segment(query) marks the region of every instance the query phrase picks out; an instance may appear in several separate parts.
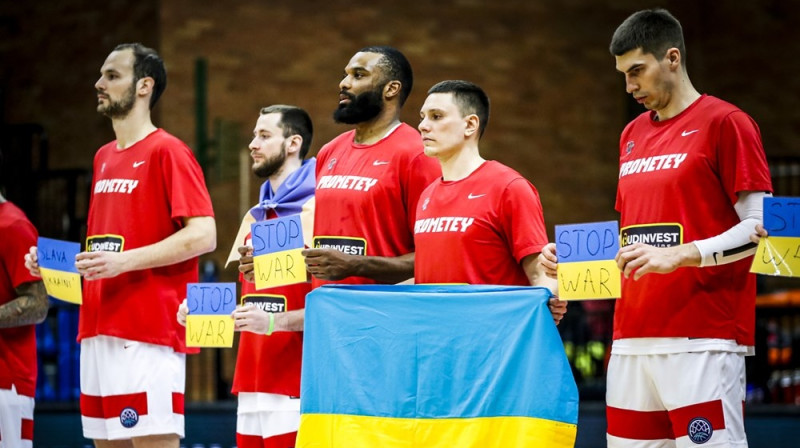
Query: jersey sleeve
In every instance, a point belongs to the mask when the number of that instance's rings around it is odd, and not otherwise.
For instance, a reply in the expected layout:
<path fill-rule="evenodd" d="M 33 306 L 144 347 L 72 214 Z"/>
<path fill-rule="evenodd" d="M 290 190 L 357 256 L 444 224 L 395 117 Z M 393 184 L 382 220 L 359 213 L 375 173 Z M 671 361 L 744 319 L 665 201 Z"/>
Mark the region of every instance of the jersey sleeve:
<path fill-rule="evenodd" d="M 37 245 L 38 234 L 35 228 L 29 221 L 22 219 L 14 219 L 9 226 L 5 227 L 0 248 L 0 253 L 2 257 L 2 263 L 5 269 L 12 288 L 16 288 L 25 283 L 38 281 L 39 278 L 32 276 L 24 264 L 24 256 L 28 252 L 30 247 Z"/>
<path fill-rule="evenodd" d="M 171 206 L 171 217 L 175 219 L 185 217 L 214 216 L 213 210 L 209 194 L 206 187 L 203 173 L 197 161 L 189 148 L 181 144 L 175 144 L 170 147 L 161 149 L 161 165 Z"/>
<path fill-rule="evenodd" d="M 737 193 L 744 191 L 757 191 L 772 192 L 771 179 L 761 138 L 760 131 L 752 118 L 742 111 L 738 110 L 727 115 L 721 122 L 718 152 L 719 171 L 722 184 L 733 205 L 737 200 Z"/>
<path fill-rule="evenodd" d="M 403 189 L 406 195 L 405 200 L 408 217 L 408 227 L 413 235 L 414 224 L 416 220 L 417 205 L 422 192 L 435 180 L 441 176 L 441 169 L 438 161 L 421 153 L 412 159 L 405 176 Z"/>
<path fill-rule="evenodd" d="M 521 262 L 523 258 L 529 255 L 541 252 L 542 247 L 548 243 L 542 208 L 538 192 L 532 184 L 523 178 L 518 178 L 511 181 L 505 189 L 502 201 L 501 227 L 507 238 L 513 255 L 517 262 Z"/>

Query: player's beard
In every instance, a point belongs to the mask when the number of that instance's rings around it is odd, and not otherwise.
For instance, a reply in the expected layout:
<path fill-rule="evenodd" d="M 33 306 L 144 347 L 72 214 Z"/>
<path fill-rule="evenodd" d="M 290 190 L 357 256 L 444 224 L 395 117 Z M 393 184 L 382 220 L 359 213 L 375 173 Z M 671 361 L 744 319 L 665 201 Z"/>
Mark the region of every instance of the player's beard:
<path fill-rule="evenodd" d="M 135 100 L 135 82 L 132 82 L 130 87 L 124 96 L 120 100 L 116 101 L 112 100 L 109 96 L 107 105 L 98 104 L 97 109 L 98 112 L 110 118 L 125 118 L 133 108 Z"/>
<path fill-rule="evenodd" d="M 252 168 L 254 174 L 261 178 L 266 178 L 274 174 L 280 170 L 285 162 L 287 153 L 286 152 L 286 142 L 281 144 L 281 149 L 278 153 L 258 164 L 254 164 Z"/>
<path fill-rule="evenodd" d="M 366 122 L 371 120 L 380 114 L 384 107 L 382 94 L 383 86 L 370 91 L 364 92 L 356 96 L 351 93 L 342 91 L 341 94 L 347 95 L 350 99 L 350 103 L 340 104 L 333 114 L 334 121 L 338 123 L 351 124 L 356 124 Z"/>

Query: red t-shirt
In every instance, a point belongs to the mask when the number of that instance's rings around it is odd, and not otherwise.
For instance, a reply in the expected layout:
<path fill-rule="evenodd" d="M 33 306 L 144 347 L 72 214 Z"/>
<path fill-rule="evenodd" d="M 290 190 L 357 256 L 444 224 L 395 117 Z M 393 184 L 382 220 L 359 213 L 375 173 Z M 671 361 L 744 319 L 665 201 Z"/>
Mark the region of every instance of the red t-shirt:
<path fill-rule="evenodd" d="M 36 246 L 38 236 L 37 231 L 21 210 L 10 202 L 2 202 L 0 207 L 0 266 L 0 306 L 17 298 L 15 289 L 24 283 L 35 282 L 41 280 L 32 276 L 24 265 L 24 256 L 32 246 Z M 16 387 L 17 393 L 34 398 L 37 372 L 35 325 L 25 326 L 0 329 L 0 389 L 10 389 L 12 385 Z"/>
<path fill-rule="evenodd" d="M 160 128 L 126 150 L 117 149 L 115 140 L 101 147 L 95 156 L 92 191 L 88 219 L 86 251 L 104 250 L 120 252 L 156 243 L 172 235 L 183 227 L 182 217 L 214 216 L 201 169 L 188 146 Z M 84 281 L 83 304 L 80 309 L 78 340 L 101 334 L 172 347 L 178 352 L 185 352 L 185 329 L 176 322 L 175 313 L 186 294 L 186 284 L 198 280 L 197 257 L 173 265 L 125 273 L 113 278 Z"/>
<path fill-rule="evenodd" d="M 269 393 L 296 396 L 300 396 L 300 383 L 303 331 L 296 332 L 275 332 L 269 336 L 256 334 L 251 332 L 240 332 L 239 346 L 232 387 L 232 393 L 247 392 Z M 256 289 L 255 284 L 247 281 L 240 275 L 243 301 L 255 303 L 262 309 L 268 312 L 278 313 L 297 310 L 305 308 L 305 297 L 311 289 L 311 283 L 307 282 L 260 290 Z M 252 247 L 251 236 L 247 235 L 243 243 Z M 277 215 L 268 212 L 268 219 L 274 219 Z"/>
<path fill-rule="evenodd" d="M 424 155 L 421 138 L 417 131 L 403 123 L 386 137 L 370 146 L 353 143 L 355 131 L 346 132 L 325 145 L 317 156 L 316 206 L 313 248 L 335 248 L 347 254 L 392 257 L 414 252 L 413 232 L 414 214 L 421 191 L 442 173 L 437 162 Z M 350 277 L 340 283 L 365 284 L 375 282 L 364 277 Z M 331 282 L 312 278 L 313 287 Z"/>
<path fill-rule="evenodd" d="M 724 232 L 740 221 L 733 205 L 741 191 L 772 191 L 772 186 L 758 127 L 750 117 L 735 106 L 710 96 L 704 95 L 680 114 L 666 121 L 653 121 L 652 111 L 642 114 L 625 128 L 620 139 L 620 168 L 616 207 L 621 214 L 621 245 L 643 242 L 657 246 L 672 246 L 712 237 Z M 753 345 L 755 316 L 755 276 L 748 271 L 752 260 L 748 258 L 734 263 L 712 267 L 679 269 L 669 274 L 647 274 L 639 280 L 623 279 L 621 299 L 616 302 L 614 339 L 646 337 L 675 337 L 731 339 L 742 345 Z"/>
<path fill-rule="evenodd" d="M 461 283 L 530 286 L 529 281 L 520 263 L 524 257 L 538 253 L 548 241 L 538 192 L 533 185 L 512 169 L 494 161 L 487 161 L 467 177 L 457 181 L 436 180 L 421 194 L 417 209 L 415 227 L 415 283 Z"/>

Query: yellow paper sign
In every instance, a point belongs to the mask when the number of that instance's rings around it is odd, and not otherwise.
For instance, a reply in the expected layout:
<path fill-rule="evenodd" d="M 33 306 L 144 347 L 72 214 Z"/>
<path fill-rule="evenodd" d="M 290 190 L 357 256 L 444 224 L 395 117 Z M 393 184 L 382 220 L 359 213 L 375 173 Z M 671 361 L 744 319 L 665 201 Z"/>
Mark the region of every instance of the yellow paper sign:
<path fill-rule="evenodd" d="M 228 315 L 213 315 L 209 314 L 193 315 L 187 315 L 186 326 L 186 344 L 190 347 L 232 347 L 234 336 L 234 323 L 233 318 Z"/>
<path fill-rule="evenodd" d="M 295 249 L 258 255 L 253 258 L 254 265 L 255 283 L 257 289 L 261 289 L 292 284 L 303 282 L 307 281 L 307 273 L 304 259 L 301 253 L 303 249 Z"/>
<path fill-rule="evenodd" d="M 559 263 L 557 273 L 559 284 L 559 298 L 565 300 L 577 300 L 617 298 L 621 296 L 621 274 L 615 260 L 600 260 L 598 261 L 589 261 L 565 263 Z"/>
<path fill-rule="evenodd" d="M 771 236 L 760 239 L 753 261 L 750 272 L 776 276 L 800 277 L 800 237 L 786 237 Z"/>
<path fill-rule="evenodd" d="M 79 274 L 71 272 L 44 268 L 41 266 L 39 270 L 48 295 L 54 298 L 79 305 L 82 304 L 81 279 Z"/>

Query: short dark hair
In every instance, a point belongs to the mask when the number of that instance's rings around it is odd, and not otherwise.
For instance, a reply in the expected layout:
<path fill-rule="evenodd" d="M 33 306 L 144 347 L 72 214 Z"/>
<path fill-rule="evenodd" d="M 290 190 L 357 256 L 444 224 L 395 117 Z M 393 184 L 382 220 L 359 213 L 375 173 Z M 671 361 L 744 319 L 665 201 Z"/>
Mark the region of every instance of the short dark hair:
<path fill-rule="evenodd" d="M 304 159 L 309 150 L 313 136 L 313 126 L 310 117 L 306 111 L 300 107 L 289 105 L 282 105 L 272 105 L 261 109 L 260 115 L 265 115 L 275 113 L 282 114 L 278 125 L 283 131 L 283 136 L 287 138 L 293 135 L 298 135 L 302 138 L 302 142 L 299 154 L 300 161 Z"/>
<path fill-rule="evenodd" d="M 167 82 L 167 76 L 165 66 L 163 61 L 156 51 L 139 43 L 124 43 L 115 47 L 113 51 L 132 50 L 134 55 L 134 62 L 133 66 L 134 76 L 134 83 L 143 78 L 148 77 L 152 78 L 154 82 L 153 92 L 150 99 L 149 107 L 152 109 L 165 89 Z"/>
<path fill-rule="evenodd" d="M 463 117 L 474 113 L 479 119 L 479 138 L 482 136 L 489 122 L 490 106 L 489 98 L 482 88 L 472 82 L 461 80 L 446 80 L 436 84 L 427 91 L 428 95 L 436 93 L 452 93 L 454 101 Z"/>
<path fill-rule="evenodd" d="M 361 49 L 357 52 L 362 52 L 377 53 L 383 56 L 378 64 L 383 70 L 386 77 L 385 82 L 396 80 L 401 83 L 401 88 L 399 96 L 399 107 L 403 106 L 411 91 L 413 86 L 413 72 L 410 64 L 406 57 L 398 49 L 388 46 L 369 46 Z"/>
<path fill-rule="evenodd" d="M 669 48 L 677 48 L 685 61 L 686 53 L 683 32 L 680 22 L 665 9 L 659 8 L 639 11 L 628 17 L 614 32 L 609 48 L 612 55 L 619 56 L 641 47 L 643 53 L 650 54 L 661 59 Z"/>

